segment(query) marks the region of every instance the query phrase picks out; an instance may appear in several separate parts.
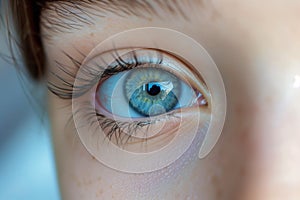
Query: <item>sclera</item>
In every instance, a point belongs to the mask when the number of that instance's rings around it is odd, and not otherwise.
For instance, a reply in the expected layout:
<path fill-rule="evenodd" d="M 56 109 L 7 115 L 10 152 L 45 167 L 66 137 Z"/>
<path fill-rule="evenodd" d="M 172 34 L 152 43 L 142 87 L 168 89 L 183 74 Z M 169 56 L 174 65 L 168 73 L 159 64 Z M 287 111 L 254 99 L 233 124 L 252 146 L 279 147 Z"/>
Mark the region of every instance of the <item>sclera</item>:
<path fill-rule="evenodd" d="M 115 35 L 105 40 L 93 49 L 83 62 L 81 68 L 93 65 L 104 65 L 108 62 L 101 59 L 101 53 L 111 51 L 115 49 L 136 48 L 150 48 L 172 53 L 181 57 L 188 61 L 202 77 L 210 94 L 210 115 L 209 126 L 204 126 L 205 123 L 201 118 L 200 108 L 193 108 L 193 112 L 180 114 L 178 113 L 181 118 L 180 122 L 186 121 L 178 124 L 178 130 L 183 129 L 189 132 L 178 131 L 171 142 L 162 148 L 148 153 L 142 153 L 128 152 L 113 144 L 108 142 L 98 142 L 107 140 L 99 124 L 96 128 L 97 130 L 91 131 L 91 129 L 81 118 L 87 114 L 84 109 L 80 109 L 83 103 L 86 103 L 87 98 L 95 105 L 94 95 L 97 87 L 94 87 L 82 96 L 76 98 L 72 98 L 72 108 L 75 126 L 81 141 L 91 155 L 92 155 L 100 162 L 107 166 L 120 171 L 132 173 L 142 173 L 155 171 L 163 168 L 171 164 L 181 157 L 190 146 L 195 138 L 196 134 L 204 134 L 205 136 L 199 151 L 199 157 L 203 158 L 209 153 L 217 141 L 221 133 L 224 124 L 226 112 L 226 98 L 224 86 L 221 76 L 214 62 L 204 48 L 193 39 L 179 32 L 168 29 L 151 27 L 128 30 Z M 81 77 L 86 75 L 79 68 L 74 84 L 75 88 L 81 84 Z M 190 73 L 190 78 L 197 83 L 198 77 Z M 97 121 L 95 111 L 93 120 Z"/>

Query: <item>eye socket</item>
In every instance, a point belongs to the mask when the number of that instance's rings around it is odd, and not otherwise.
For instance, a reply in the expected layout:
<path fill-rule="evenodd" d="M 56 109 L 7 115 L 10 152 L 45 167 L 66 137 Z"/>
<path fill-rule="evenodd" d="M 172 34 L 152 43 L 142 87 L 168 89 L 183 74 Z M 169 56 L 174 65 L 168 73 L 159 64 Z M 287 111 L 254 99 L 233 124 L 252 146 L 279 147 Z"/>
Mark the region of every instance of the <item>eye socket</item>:
<path fill-rule="evenodd" d="M 114 169 L 131 173 L 144 173 L 161 169 L 173 163 L 185 153 L 193 154 L 200 149 L 199 157 L 202 157 L 210 151 L 221 133 L 225 119 L 226 107 L 226 96 L 221 76 L 214 62 L 202 46 L 188 36 L 173 30 L 153 27 L 129 30 L 115 35 L 102 42 L 93 49 L 81 64 L 72 87 L 72 113 L 75 127 L 81 141 L 89 152 L 100 162 Z M 171 108 L 169 112 L 147 116 L 138 114 L 144 117 L 123 117 L 129 115 L 117 116 L 114 109 L 122 106 L 111 106 L 111 112 L 98 102 L 99 88 L 116 75 L 122 73 L 130 73 L 143 68 L 153 68 L 162 70 L 170 73 L 189 86 L 195 96 L 193 104 L 185 104 L 186 106 Z M 122 146 L 123 136 L 132 134 L 132 132 L 139 132 L 132 137 L 125 138 L 125 144 L 128 138 L 135 138 L 143 143 L 133 142 L 127 147 Z M 121 145 L 113 140 L 121 141 Z M 125 87 L 118 87 L 125 91 Z M 111 94 L 116 93 L 116 88 Z M 157 90 L 152 92 L 157 94 Z M 151 133 L 156 135 L 147 134 Z"/>
<path fill-rule="evenodd" d="M 191 66 L 173 54 L 155 49 L 139 48 L 130 49 L 124 48 L 105 52 L 92 58 L 88 67 L 90 71 L 96 71 L 100 63 L 105 63 L 105 67 L 98 76 L 99 80 L 91 97 L 94 103 L 96 115 L 98 116 L 99 125 L 110 142 L 126 151 L 140 153 L 148 153 L 162 148 L 174 139 L 176 135 L 176 131 L 185 131 L 180 125 L 185 117 L 182 115 L 198 116 L 199 112 L 200 107 L 204 107 L 209 113 L 209 92 L 205 90 L 206 86 L 201 77 L 196 78 L 195 74 L 192 70 Z M 93 65 L 97 68 L 91 70 Z M 194 111 L 198 114 L 192 114 Z"/>
<path fill-rule="evenodd" d="M 198 105 L 207 105 L 207 101 L 201 92 L 197 91 L 187 82 L 189 80 L 181 80 L 179 76 L 183 64 L 179 60 L 172 56 L 159 52 L 159 59 L 158 57 L 158 53 L 153 50 L 142 50 L 143 58 L 144 61 L 139 62 L 134 69 L 123 71 L 109 77 L 99 83 L 95 96 L 96 100 L 96 109 L 101 112 L 106 111 L 110 113 L 113 116 L 128 118 L 144 118 L 163 114 L 182 108 Z M 172 59 L 173 70 L 165 64 L 164 58 L 168 57 L 168 60 Z M 129 66 L 133 63 L 130 57 L 127 57 L 128 61 L 126 58 L 118 58 L 125 63 L 130 63 Z M 138 51 L 134 52 L 135 59 L 139 60 L 141 52 Z M 148 55 L 148 61 L 145 61 L 145 55 Z"/>

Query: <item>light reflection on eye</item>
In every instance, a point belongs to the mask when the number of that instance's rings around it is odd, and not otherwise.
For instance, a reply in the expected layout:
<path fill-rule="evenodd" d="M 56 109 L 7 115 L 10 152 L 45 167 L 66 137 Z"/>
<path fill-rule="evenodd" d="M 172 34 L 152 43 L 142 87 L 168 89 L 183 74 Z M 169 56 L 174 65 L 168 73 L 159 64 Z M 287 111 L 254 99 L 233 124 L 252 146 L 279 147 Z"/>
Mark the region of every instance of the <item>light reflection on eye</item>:
<path fill-rule="evenodd" d="M 154 68 L 143 68 L 141 69 L 134 69 L 130 72 L 126 78 L 125 87 L 125 91 L 127 99 L 131 107 L 138 113 L 144 116 L 152 116 L 162 114 L 168 112 L 173 109 L 178 103 L 178 98 L 181 92 L 181 81 L 176 77 L 170 73 L 166 71 L 160 69 Z"/>
<path fill-rule="evenodd" d="M 97 90 L 96 99 L 97 104 L 96 109 L 104 109 L 116 116 L 135 118 L 139 118 L 153 116 L 163 114 L 179 108 L 191 106 L 195 105 L 198 101 L 199 97 L 203 97 L 201 104 L 205 105 L 207 102 L 200 92 L 196 96 L 196 91 L 187 83 L 172 73 L 168 67 L 161 64 L 163 62 L 155 63 L 141 63 L 137 68 L 121 72 L 110 77 L 100 83 Z M 178 67 L 177 75 L 180 71 L 180 67 Z M 124 63 L 128 63 L 126 60 Z"/>
<path fill-rule="evenodd" d="M 150 27 L 149 28 L 135 29 L 123 32 L 105 40 L 92 50 L 82 63 L 76 75 L 73 89 L 72 108 L 74 123 L 80 139 L 90 153 L 102 163 L 112 168 L 126 172 L 141 173 L 153 171 L 164 168 L 175 161 L 192 146 L 197 152 L 202 144 L 203 140 L 207 138 L 205 150 L 209 150 L 220 132 L 223 125 L 226 102 L 222 80 L 215 64 L 202 46 L 189 37 L 173 30 Z"/>
<path fill-rule="evenodd" d="M 170 141 L 177 134 L 169 134 L 178 128 L 171 124 L 178 124 L 179 122 L 174 115 L 177 111 L 181 112 L 184 109 L 195 106 L 208 106 L 208 102 L 205 97 L 210 95 L 203 95 L 201 89 L 206 87 L 204 83 L 200 80 L 196 80 L 196 84 L 188 77 L 193 75 L 193 72 L 188 69 L 188 65 L 175 57 L 167 53 L 153 49 L 147 49 L 139 48 L 132 50 L 133 49 L 112 50 L 98 56 L 98 60 L 110 60 L 106 69 L 100 79 L 95 94 L 95 107 L 99 123 L 108 139 L 116 145 L 126 149 L 130 148 L 130 145 L 138 143 L 147 143 L 147 151 L 152 150 L 149 144 L 151 139 L 153 141 L 160 137 L 160 141 L 165 141 L 164 145 Z M 191 85 L 199 85 L 203 86 L 196 89 Z M 146 150 L 139 149 L 134 151 L 142 152 Z M 182 76 L 184 71 L 186 76 Z M 156 144 L 154 148 L 158 148 Z"/>

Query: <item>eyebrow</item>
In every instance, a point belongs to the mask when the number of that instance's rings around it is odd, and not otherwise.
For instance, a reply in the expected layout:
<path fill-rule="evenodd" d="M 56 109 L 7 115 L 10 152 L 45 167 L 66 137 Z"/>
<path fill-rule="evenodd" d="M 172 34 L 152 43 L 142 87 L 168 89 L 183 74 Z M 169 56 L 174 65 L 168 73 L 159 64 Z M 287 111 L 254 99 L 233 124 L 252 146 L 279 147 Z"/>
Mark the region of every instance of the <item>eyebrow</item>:
<path fill-rule="evenodd" d="M 130 16 L 134 16 L 147 19 L 151 17 L 155 17 L 163 19 L 167 14 L 174 17 L 179 17 L 189 22 L 189 18 L 183 7 L 190 6 L 189 0 L 182 1 L 176 0 L 155 0 L 151 1 L 139 0 L 126 0 L 122 1 L 118 0 L 84 0 L 80 1 L 62 0 L 56 1 L 48 1 L 44 7 L 41 18 L 41 25 L 50 33 L 72 32 L 80 30 L 86 25 L 95 25 L 96 21 L 96 18 L 104 18 L 112 14 L 113 15 L 124 18 Z"/>

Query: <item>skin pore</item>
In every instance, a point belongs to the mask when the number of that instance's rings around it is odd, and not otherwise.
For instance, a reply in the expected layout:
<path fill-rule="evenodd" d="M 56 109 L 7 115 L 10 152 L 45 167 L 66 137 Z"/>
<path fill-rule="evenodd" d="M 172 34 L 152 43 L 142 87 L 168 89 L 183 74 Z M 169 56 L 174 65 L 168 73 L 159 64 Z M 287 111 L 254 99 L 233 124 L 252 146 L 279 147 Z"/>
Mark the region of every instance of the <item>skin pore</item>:
<path fill-rule="evenodd" d="M 82 5 L 76 8 L 70 4 L 59 2 L 49 3 L 48 9 L 42 12 L 42 22 L 43 43 L 46 54 L 48 71 L 59 72 L 56 62 L 69 66 L 74 65 L 65 53 L 81 61 L 98 44 L 110 36 L 126 30 L 142 27 L 161 27 L 177 30 L 191 37 L 204 46 L 216 63 L 222 75 L 227 92 L 228 108 L 226 123 L 219 141 L 210 154 L 200 161 L 197 157 L 198 150 L 193 148 L 168 168 L 146 174 L 133 174 L 120 172 L 107 167 L 99 162 L 88 153 L 70 124 L 66 126 L 72 112 L 69 100 L 64 100 L 49 92 L 49 111 L 52 124 L 53 139 L 62 198 L 67 200 L 96 199 L 158 199 L 253 200 L 300 199 L 300 156 L 299 133 L 300 108 L 297 103 L 300 99 L 300 89 L 295 86 L 294 81 L 300 74 L 300 41 L 299 14 L 300 4 L 295 1 L 240 1 L 236 0 L 224 1 L 215 1 L 174 1 L 171 8 L 166 4 L 149 1 L 150 8 L 138 8 L 127 1 L 102 5 L 101 1 L 86 3 L 89 7 Z M 65 9 L 71 11 L 62 15 L 56 8 Z"/>

